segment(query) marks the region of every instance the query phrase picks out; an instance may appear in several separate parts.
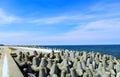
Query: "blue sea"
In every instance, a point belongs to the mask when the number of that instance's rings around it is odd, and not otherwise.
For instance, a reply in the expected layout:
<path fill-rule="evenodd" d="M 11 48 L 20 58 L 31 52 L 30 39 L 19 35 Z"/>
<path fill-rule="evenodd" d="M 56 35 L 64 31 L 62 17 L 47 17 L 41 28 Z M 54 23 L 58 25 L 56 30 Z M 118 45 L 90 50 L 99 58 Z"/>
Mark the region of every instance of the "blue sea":
<path fill-rule="evenodd" d="M 71 50 L 80 51 L 84 50 L 88 52 L 92 51 L 97 52 L 99 52 L 103 54 L 108 54 L 116 57 L 120 59 L 120 45 L 50 45 L 46 46 L 39 46 L 42 47 L 49 48 L 62 49 L 66 49 Z"/>

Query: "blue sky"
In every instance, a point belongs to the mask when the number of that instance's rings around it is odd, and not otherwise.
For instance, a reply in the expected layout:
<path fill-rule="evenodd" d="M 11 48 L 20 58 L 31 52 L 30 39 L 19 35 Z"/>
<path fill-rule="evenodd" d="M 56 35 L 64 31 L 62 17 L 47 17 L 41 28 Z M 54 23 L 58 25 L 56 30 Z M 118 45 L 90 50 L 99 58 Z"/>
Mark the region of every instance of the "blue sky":
<path fill-rule="evenodd" d="M 120 44 L 120 1 L 118 0 L 28 0 L 0 0 L 0 43 L 7 44 L 15 44 L 13 45 L 20 44 L 25 44 L 46 45 L 72 45 L 76 44 L 80 45 L 93 44 Z"/>

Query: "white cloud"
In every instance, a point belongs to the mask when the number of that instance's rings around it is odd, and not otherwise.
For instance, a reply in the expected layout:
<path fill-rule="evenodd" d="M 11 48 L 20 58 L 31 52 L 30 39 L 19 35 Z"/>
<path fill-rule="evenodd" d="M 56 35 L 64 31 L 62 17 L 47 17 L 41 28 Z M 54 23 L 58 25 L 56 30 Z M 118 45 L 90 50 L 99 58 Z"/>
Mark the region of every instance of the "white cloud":
<path fill-rule="evenodd" d="M 120 10 L 119 5 L 120 7 L 120 3 L 119 2 L 115 3 L 117 2 L 108 3 L 110 2 L 106 3 L 98 3 L 94 5 L 89 8 L 90 11 L 94 11 L 98 12 L 102 11 L 106 12 L 104 11 L 108 12 L 115 12 Z M 114 10 L 115 11 L 113 11 L 113 10 Z"/>
<path fill-rule="evenodd" d="M 69 13 L 66 14 L 68 15 L 63 15 L 61 14 L 60 16 L 56 16 L 44 18 L 37 18 L 32 20 L 28 20 L 29 23 L 38 24 L 49 24 L 47 25 L 52 24 L 59 24 L 63 23 L 67 24 L 71 24 L 71 23 L 76 25 L 76 23 L 81 23 L 85 22 L 86 23 L 87 21 L 91 21 L 89 22 L 93 21 L 112 18 L 120 16 L 120 7 L 119 9 L 120 3 L 113 2 L 111 3 L 104 3 L 100 2 L 96 3 L 96 4 L 89 7 L 90 8 L 84 8 L 88 10 L 86 12 L 82 12 L 82 13 L 79 11 L 78 10 L 76 14 L 69 15 Z"/>
<path fill-rule="evenodd" d="M 0 10 L 0 24 L 4 24 L 15 23 L 17 21 L 21 20 L 21 18 L 9 15 L 5 14 L 7 13 L 5 12 L 4 11 L 1 7 Z"/>
<path fill-rule="evenodd" d="M 120 19 L 118 18 L 114 19 L 112 19 L 100 20 L 91 22 L 85 25 L 83 25 L 85 26 L 81 28 L 81 26 L 78 26 L 76 29 L 69 32 L 65 33 L 55 36 L 54 35 L 52 36 L 45 36 L 39 37 L 41 38 L 36 40 L 38 40 L 42 39 L 43 41 L 43 38 L 46 42 L 47 43 L 51 41 L 54 44 L 106 44 L 106 43 L 110 44 L 115 43 L 119 43 L 120 41 L 120 35 L 119 37 L 120 29 L 120 21 L 119 23 Z"/>
<path fill-rule="evenodd" d="M 66 23 L 66 24 L 73 23 L 79 23 L 81 19 L 82 20 L 89 19 L 95 17 L 92 15 L 86 15 L 79 14 L 75 15 L 63 15 L 50 17 L 44 18 L 40 18 L 27 21 L 30 23 L 39 24 L 53 24 Z"/>
<path fill-rule="evenodd" d="M 35 37 L 31 35 L 31 33 L 19 31 L 20 32 L 9 32 L 5 31 L 7 32 L 0 32 L 0 43 L 7 44 L 14 44 L 12 45 L 19 44 L 27 44 L 33 41 L 36 42 L 34 40 L 36 39 L 32 37 Z"/>
<path fill-rule="evenodd" d="M 76 27 L 75 29 L 68 32 L 57 35 L 54 35 L 50 36 L 46 34 L 47 35 L 42 35 L 38 33 L 24 32 L 0 32 L 0 37 L 1 42 L 3 42 L 7 44 L 102 44 L 109 43 L 107 44 L 114 43 L 119 43 L 120 41 L 120 35 L 119 37 L 120 29 L 120 18 L 116 18 L 114 19 L 109 19 L 94 21 L 88 23 L 82 27 L 81 26 L 81 25 Z"/>
<path fill-rule="evenodd" d="M 98 5 L 96 9 L 96 7 L 94 7 L 90 10 L 87 11 L 90 12 L 96 11 L 99 13 L 90 14 L 90 13 L 83 15 L 85 14 L 63 15 L 54 17 L 42 18 L 35 19 L 31 20 L 28 18 L 23 22 L 26 22 L 36 24 L 56 24 L 65 23 L 67 24 L 72 23 L 76 26 L 75 22 L 76 23 L 82 23 L 82 21 L 86 23 L 87 24 L 83 24 L 79 25 L 70 31 L 68 32 L 57 35 L 54 35 L 50 36 L 46 34 L 47 35 L 41 35 L 38 33 L 35 34 L 28 31 L 28 33 L 20 32 L 14 33 L 0 33 L 0 37 L 2 41 L 8 44 L 10 43 L 13 44 L 90 44 L 88 43 L 93 44 L 98 43 L 102 44 L 107 43 L 120 43 L 120 17 L 119 19 L 120 13 L 119 13 L 120 11 L 118 5 L 109 5 L 101 6 L 103 5 Z M 2 10 L 0 10 L 0 23 L 4 22 L 5 23 L 12 23 L 16 21 L 17 19 L 16 17 L 8 15 Z M 106 11 L 105 14 L 103 11 Z M 101 13 L 100 11 L 102 11 L 102 14 Z M 48 32 L 50 31 L 45 31 Z"/>
<path fill-rule="evenodd" d="M 65 37 L 69 38 L 67 39 L 72 38 L 71 40 L 77 40 L 81 41 L 84 40 L 82 41 L 94 40 L 92 41 L 98 40 L 98 41 L 102 40 L 106 40 L 106 41 L 110 39 L 116 40 L 115 39 L 119 40 L 120 38 L 119 34 L 120 30 L 120 21 L 119 23 L 120 19 L 109 19 L 107 20 L 100 20 L 91 22 L 87 24 L 83 27 L 81 29 L 81 26 L 78 26 L 76 30 L 69 32 L 64 35 L 64 37 Z"/>
<path fill-rule="evenodd" d="M 119 37 L 120 29 L 120 18 L 115 18 L 117 19 L 110 19 L 94 21 L 88 23 L 81 28 L 81 26 L 79 26 L 73 30 L 66 33 L 61 33 L 63 34 L 48 36 L 50 35 L 40 35 L 39 33 L 23 32 L 0 32 L 0 37 L 1 42 L 4 42 L 6 44 L 43 44 L 41 45 L 50 44 L 105 44 L 120 43 L 120 35 Z"/>
<path fill-rule="evenodd" d="M 68 19 L 68 17 L 64 16 L 59 16 L 61 17 L 57 17 L 47 18 L 43 18 L 32 20 L 31 23 L 37 23 L 50 24 L 62 22 L 66 19 Z"/>

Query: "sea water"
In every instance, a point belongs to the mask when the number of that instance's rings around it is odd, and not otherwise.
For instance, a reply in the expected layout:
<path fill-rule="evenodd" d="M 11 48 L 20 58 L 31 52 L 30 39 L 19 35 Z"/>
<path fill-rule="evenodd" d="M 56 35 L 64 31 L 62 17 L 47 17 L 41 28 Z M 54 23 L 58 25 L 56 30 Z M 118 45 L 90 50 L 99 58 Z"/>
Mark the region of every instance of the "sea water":
<path fill-rule="evenodd" d="M 41 47 L 50 48 L 61 49 L 65 49 L 77 51 L 83 51 L 84 50 L 88 52 L 92 51 L 97 52 L 99 52 L 103 54 L 106 54 L 114 56 L 120 59 L 120 45 L 50 45 L 46 46 L 39 46 Z"/>

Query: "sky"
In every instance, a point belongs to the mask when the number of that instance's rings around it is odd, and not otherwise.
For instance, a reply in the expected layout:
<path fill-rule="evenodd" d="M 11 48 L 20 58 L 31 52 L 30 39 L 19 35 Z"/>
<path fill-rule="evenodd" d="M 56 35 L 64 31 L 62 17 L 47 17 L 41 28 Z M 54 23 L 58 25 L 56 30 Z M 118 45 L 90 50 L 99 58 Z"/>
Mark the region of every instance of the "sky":
<path fill-rule="evenodd" d="M 82 45 L 111 44 L 120 44 L 120 0 L 0 0 L 0 43 L 8 45 Z"/>

